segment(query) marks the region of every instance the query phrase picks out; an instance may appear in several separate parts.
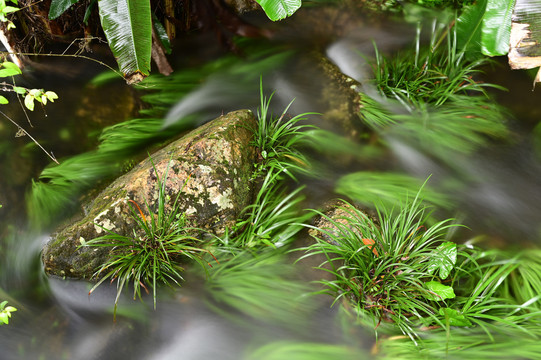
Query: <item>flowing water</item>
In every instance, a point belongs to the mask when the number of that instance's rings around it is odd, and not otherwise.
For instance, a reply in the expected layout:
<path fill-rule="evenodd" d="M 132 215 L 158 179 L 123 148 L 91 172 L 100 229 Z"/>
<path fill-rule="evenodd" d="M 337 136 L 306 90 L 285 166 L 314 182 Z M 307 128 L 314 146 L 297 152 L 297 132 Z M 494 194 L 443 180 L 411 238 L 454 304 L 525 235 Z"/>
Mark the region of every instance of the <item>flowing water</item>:
<path fill-rule="evenodd" d="M 218 308 L 210 301 L 199 274 L 188 274 L 186 284 L 181 290 L 160 292 L 157 310 L 152 309 L 152 299 L 147 297 L 144 304 L 126 297 L 121 300 L 118 322 L 112 323 L 112 305 L 117 289 L 113 286 L 103 286 L 88 297 L 89 283 L 44 277 L 41 267 L 39 253 L 51 230 L 38 232 L 28 227 L 24 196 L 50 159 L 25 137 L 13 138 L 16 129 L 7 121 L 0 119 L 0 220 L 1 252 L 0 297 L 18 308 L 9 325 L 0 327 L 0 359 L 240 359 L 250 351 L 273 341 L 291 341 L 344 344 L 366 350 L 367 358 L 374 339 L 372 334 L 344 335 L 336 318 L 337 309 L 330 307 L 330 298 L 323 297 L 305 301 L 305 309 L 268 309 L 269 317 L 255 318 L 225 307 Z M 449 151 L 444 162 L 405 136 L 393 136 L 386 139 L 390 150 L 388 159 L 378 167 L 409 173 L 423 180 L 432 175 L 431 181 L 434 185 L 454 183 L 457 190 L 448 194 L 459 204 L 460 220 L 471 228 L 470 236 L 488 234 L 490 246 L 530 246 L 541 240 L 541 154 L 536 151 L 532 129 L 537 123 L 539 91 L 532 92 L 529 78 L 523 73 L 510 72 L 501 61 L 494 70 L 489 72 L 485 80 L 512 88 L 509 93 L 495 93 L 497 100 L 511 109 L 508 126 L 512 129 L 513 142 L 495 142 L 469 156 Z M 29 130 L 42 145 L 60 159 L 90 150 L 97 144 L 96 136 L 103 127 L 130 117 L 138 103 L 132 102 L 132 90 L 119 82 L 97 90 L 87 87 L 86 82 L 102 69 L 96 64 L 73 59 L 69 61 L 49 60 L 25 76 L 24 85 L 56 91 L 61 99 L 31 114 L 34 127 L 30 128 L 15 100 L 4 112 Z M 361 55 L 372 56 L 374 40 L 380 49 L 390 52 L 411 43 L 415 30 L 406 25 L 377 26 L 360 17 L 322 46 L 318 41 L 319 32 L 309 27 L 293 36 L 278 36 L 282 42 L 304 47 L 323 46 L 325 55 L 344 73 L 364 85 L 363 92 L 374 94 L 367 81 L 372 73 Z M 248 85 L 235 79 L 235 74 L 219 74 L 209 78 L 200 87 L 171 109 L 163 126 L 169 125 L 175 119 L 197 111 L 210 119 L 224 111 L 249 107 L 255 110 L 259 100 L 258 82 Z M 315 100 L 316 89 L 326 86 L 318 69 L 303 66 L 302 71 L 291 72 L 292 66 L 276 69 L 271 77 L 265 78 L 267 88 L 277 90 L 275 107 L 278 112 L 295 97 L 291 112 L 324 111 Z M 332 196 L 332 188 L 339 175 L 364 169 L 358 163 L 336 164 L 329 160 L 326 164 L 326 175 L 316 180 L 306 180 L 311 207 Z M 208 50 L 208 38 L 204 38 L 193 52 L 212 58 L 216 55 Z M 337 128 L 314 115 L 311 121 L 324 128 Z M 309 278 L 314 275 L 303 268 L 298 278 Z"/>

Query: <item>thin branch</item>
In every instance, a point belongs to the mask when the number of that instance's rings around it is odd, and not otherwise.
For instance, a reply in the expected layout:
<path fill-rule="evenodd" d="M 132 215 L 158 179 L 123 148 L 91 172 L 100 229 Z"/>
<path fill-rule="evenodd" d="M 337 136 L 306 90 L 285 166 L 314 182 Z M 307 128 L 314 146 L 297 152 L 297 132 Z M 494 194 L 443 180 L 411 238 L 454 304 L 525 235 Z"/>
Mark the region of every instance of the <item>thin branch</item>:
<path fill-rule="evenodd" d="M 0 111 L 0 114 L 4 116 L 6 118 L 16 126 L 20 132 L 22 132 L 32 140 L 40 149 L 47 154 L 49 158 L 55 162 L 56 164 L 60 164 L 59 163 L 54 156 L 53 152 L 50 153 L 43 148 L 39 143 L 39 142 L 32 137 L 26 130 L 19 125 L 12 119 L 4 113 L 5 112 Z"/>
<path fill-rule="evenodd" d="M 26 110 L 26 108 L 23 104 L 21 99 L 22 97 L 17 94 L 16 93 L 16 97 L 25 116 L 30 126 L 33 127 L 33 125 L 28 114 Z M 15 78 L 12 75 L 13 87 L 17 86 L 16 85 Z"/>

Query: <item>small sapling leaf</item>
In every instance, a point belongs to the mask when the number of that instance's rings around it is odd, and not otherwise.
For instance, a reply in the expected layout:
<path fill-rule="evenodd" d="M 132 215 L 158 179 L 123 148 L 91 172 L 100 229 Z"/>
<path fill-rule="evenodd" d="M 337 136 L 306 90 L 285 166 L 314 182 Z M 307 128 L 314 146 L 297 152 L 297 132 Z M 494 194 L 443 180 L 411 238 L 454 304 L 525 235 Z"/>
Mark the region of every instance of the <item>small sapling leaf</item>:
<path fill-rule="evenodd" d="M 444 285 L 439 282 L 435 281 L 430 281 L 424 284 L 429 291 L 427 294 L 423 294 L 425 298 L 436 301 L 440 301 L 446 299 L 451 299 L 455 297 L 454 291 L 452 287 Z"/>
<path fill-rule="evenodd" d="M 3 312 L 1 313 L 0 314 L 0 323 L 9 324 L 9 318 L 8 313 Z"/>
<path fill-rule="evenodd" d="M 457 256 L 457 248 L 455 243 L 451 242 L 444 242 L 435 249 L 432 253 L 428 263 L 428 273 L 431 274 L 439 270 L 439 276 L 441 279 L 445 279 L 448 277 L 456 262 Z"/>
<path fill-rule="evenodd" d="M 21 10 L 18 8 L 10 6 L 7 6 L 3 8 L 2 11 L 5 14 L 11 13 Z"/>
<path fill-rule="evenodd" d="M 449 325 L 454 326 L 472 326 L 473 324 L 462 314 L 457 310 L 449 308 L 440 308 L 439 310 L 439 314 L 445 317 L 449 321 Z"/>
<path fill-rule="evenodd" d="M 29 94 L 26 95 L 24 102 L 25 106 L 31 111 L 35 110 L 34 109 L 34 96 L 29 93 Z"/>
<path fill-rule="evenodd" d="M 7 104 L 9 103 L 8 99 L 3 96 L 0 95 L 0 104 Z"/>
<path fill-rule="evenodd" d="M 11 69 L 3 68 L 5 69 L 0 69 L 0 77 L 5 77 L 12 76 L 20 74 L 20 70 L 18 71 Z"/>
<path fill-rule="evenodd" d="M 13 89 L 16 93 L 22 95 L 26 94 L 27 90 L 25 88 L 21 87 L 14 86 Z"/>
<path fill-rule="evenodd" d="M 7 61 L 6 61 L 2 63 L 2 66 L 6 69 L 11 70 L 17 73 L 18 74 L 22 74 L 22 72 L 20 68 L 15 64 L 11 62 Z"/>
<path fill-rule="evenodd" d="M 44 94 L 50 102 L 54 102 L 55 99 L 58 99 L 58 95 L 55 92 L 51 91 L 46 91 Z"/>

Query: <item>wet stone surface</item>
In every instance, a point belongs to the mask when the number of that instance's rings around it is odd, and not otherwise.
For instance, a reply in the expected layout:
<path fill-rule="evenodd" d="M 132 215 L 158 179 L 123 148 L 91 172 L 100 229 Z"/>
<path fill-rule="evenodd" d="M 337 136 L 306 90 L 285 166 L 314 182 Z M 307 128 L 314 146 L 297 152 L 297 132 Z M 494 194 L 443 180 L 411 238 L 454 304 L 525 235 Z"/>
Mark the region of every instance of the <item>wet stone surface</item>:
<path fill-rule="evenodd" d="M 222 234 L 227 227 L 233 225 L 242 210 L 251 203 L 252 196 L 250 178 L 256 157 L 255 150 L 250 144 L 253 134 L 249 129 L 255 127 L 255 117 L 248 109 L 229 113 L 206 124 L 151 155 L 149 159 L 144 160 L 127 173 L 116 180 L 92 201 L 86 205 L 84 213 L 78 221 L 73 221 L 53 234 L 49 242 L 43 250 L 42 256 L 45 272 L 50 275 L 75 278 L 91 278 L 93 273 L 109 258 L 109 248 L 80 247 L 84 242 L 106 234 L 106 229 L 122 235 L 131 235 L 136 227 L 129 204 L 135 202 L 143 212 L 156 211 L 158 202 L 158 178 L 163 180 L 167 172 L 165 191 L 167 201 L 166 210 L 170 210 L 174 200 L 178 197 L 179 210 L 187 215 L 188 226 L 199 227 L 216 234 Z"/>

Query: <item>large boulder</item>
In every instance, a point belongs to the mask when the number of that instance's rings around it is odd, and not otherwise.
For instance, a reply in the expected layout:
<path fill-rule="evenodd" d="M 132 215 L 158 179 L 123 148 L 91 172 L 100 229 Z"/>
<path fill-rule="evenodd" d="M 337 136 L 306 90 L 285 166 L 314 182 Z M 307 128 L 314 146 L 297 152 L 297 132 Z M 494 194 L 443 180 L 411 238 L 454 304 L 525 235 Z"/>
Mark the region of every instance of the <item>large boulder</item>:
<path fill-rule="evenodd" d="M 158 178 L 163 180 L 167 171 L 165 191 L 167 200 L 166 209 L 170 209 L 177 196 L 179 209 L 187 215 L 188 225 L 204 229 L 217 234 L 223 233 L 227 227 L 233 225 L 243 209 L 252 202 L 250 179 L 256 157 L 252 144 L 253 133 L 250 129 L 256 126 L 255 116 L 248 110 L 239 110 L 220 117 L 204 125 L 158 151 L 113 182 L 84 208 L 84 213 L 78 221 L 72 221 L 54 234 L 41 253 L 46 274 L 76 278 L 90 278 L 94 273 L 109 257 L 109 248 L 80 247 L 87 241 L 106 234 L 108 230 L 123 235 L 131 235 L 137 227 L 129 204 L 137 204 L 142 211 L 149 213 L 148 209 L 157 209 L 158 193 Z"/>

